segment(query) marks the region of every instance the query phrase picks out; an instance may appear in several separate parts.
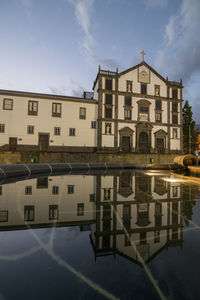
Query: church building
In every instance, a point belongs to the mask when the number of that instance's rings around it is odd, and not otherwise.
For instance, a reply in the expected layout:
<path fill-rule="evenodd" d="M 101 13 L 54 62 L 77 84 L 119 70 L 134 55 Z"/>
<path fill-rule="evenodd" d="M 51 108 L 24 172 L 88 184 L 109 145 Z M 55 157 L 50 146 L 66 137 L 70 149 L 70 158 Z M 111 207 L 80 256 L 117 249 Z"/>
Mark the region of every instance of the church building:
<path fill-rule="evenodd" d="M 93 92 L 84 92 L 82 97 L 76 97 L 35 93 L 5 90 L 0 90 L 0 150 L 21 151 L 54 151 L 77 152 L 110 152 L 116 153 L 120 152 L 145 153 L 182 153 L 182 81 L 171 81 L 163 77 L 144 61 L 144 52 L 142 52 L 142 62 L 122 72 L 105 70 L 99 69 L 93 87 Z"/>

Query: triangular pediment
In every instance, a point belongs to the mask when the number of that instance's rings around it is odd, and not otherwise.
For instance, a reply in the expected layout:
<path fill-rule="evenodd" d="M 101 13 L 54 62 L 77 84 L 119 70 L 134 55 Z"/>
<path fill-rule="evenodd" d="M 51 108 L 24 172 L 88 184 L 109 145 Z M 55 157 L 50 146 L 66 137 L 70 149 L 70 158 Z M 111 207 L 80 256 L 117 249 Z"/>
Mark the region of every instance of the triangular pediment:
<path fill-rule="evenodd" d="M 167 135 L 167 131 L 166 133 L 163 129 L 161 129 L 153 133 L 157 136 L 162 137 Z"/>
<path fill-rule="evenodd" d="M 143 66 L 144 66 L 148 69 L 163 81 L 166 83 L 166 79 L 161 75 L 154 69 L 144 61 L 132 67 L 119 73 L 118 72 L 119 77 L 134 70 L 139 68 Z"/>
<path fill-rule="evenodd" d="M 118 131 L 120 132 L 124 132 L 132 134 L 134 132 L 130 127 L 126 126 L 122 128 Z"/>

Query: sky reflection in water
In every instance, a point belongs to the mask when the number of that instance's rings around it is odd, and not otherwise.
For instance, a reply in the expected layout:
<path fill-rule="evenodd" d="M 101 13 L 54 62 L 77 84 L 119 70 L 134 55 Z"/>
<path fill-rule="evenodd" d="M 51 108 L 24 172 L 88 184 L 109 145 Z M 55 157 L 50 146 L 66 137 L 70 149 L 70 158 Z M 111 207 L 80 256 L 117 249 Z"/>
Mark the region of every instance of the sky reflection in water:
<path fill-rule="evenodd" d="M 124 172 L 120 173 L 91 175 L 74 175 L 38 178 L 1 185 L 0 192 L 0 264 L 1 268 L 0 277 L 0 299 L 126 299 L 169 299 L 200 299 L 200 293 L 199 284 L 200 272 L 198 265 L 200 242 L 199 225 L 199 206 L 200 186 L 198 181 L 184 180 L 165 172 Z"/>

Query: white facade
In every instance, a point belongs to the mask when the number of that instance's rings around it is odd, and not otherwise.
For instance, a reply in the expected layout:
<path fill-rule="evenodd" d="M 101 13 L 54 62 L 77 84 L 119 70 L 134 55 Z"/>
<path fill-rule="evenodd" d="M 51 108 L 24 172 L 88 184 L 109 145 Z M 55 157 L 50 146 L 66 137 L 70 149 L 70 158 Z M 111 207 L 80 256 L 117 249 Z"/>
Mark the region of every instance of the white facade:
<path fill-rule="evenodd" d="M 89 152 L 100 151 L 154 153 L 177 153 L 182 151 L 182 82 L 173 82 L 166 80 L 144 61 L 138 65 L 120 73 L 107 71 L 99 69 L 93 88 L 93 94 L 84 92 L 84 98 L 9 91 L 0 90 L 0 150 L 29 150 L 74 151 Z"/>

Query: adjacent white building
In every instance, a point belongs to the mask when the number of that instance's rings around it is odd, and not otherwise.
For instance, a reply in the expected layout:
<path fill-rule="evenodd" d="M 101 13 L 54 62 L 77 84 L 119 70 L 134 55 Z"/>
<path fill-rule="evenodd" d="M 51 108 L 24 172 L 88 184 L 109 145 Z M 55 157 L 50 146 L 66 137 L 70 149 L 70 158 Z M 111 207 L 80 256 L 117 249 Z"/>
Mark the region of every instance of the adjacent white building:
<path fill-rule="evenodd" d="M 122 72 L 112 72 L 99 69 L 93 88 L 93 93 L 84 93 L 82 98 L 67 96 L 0 90 L 0 150 L 32 150 L 78 152 L 93 152 L 97 151 L 151 153 L 178 153 L 182 151 L 182 82 L 169 81 L 163 77 L 144 61 L 139 64 Z"/>

